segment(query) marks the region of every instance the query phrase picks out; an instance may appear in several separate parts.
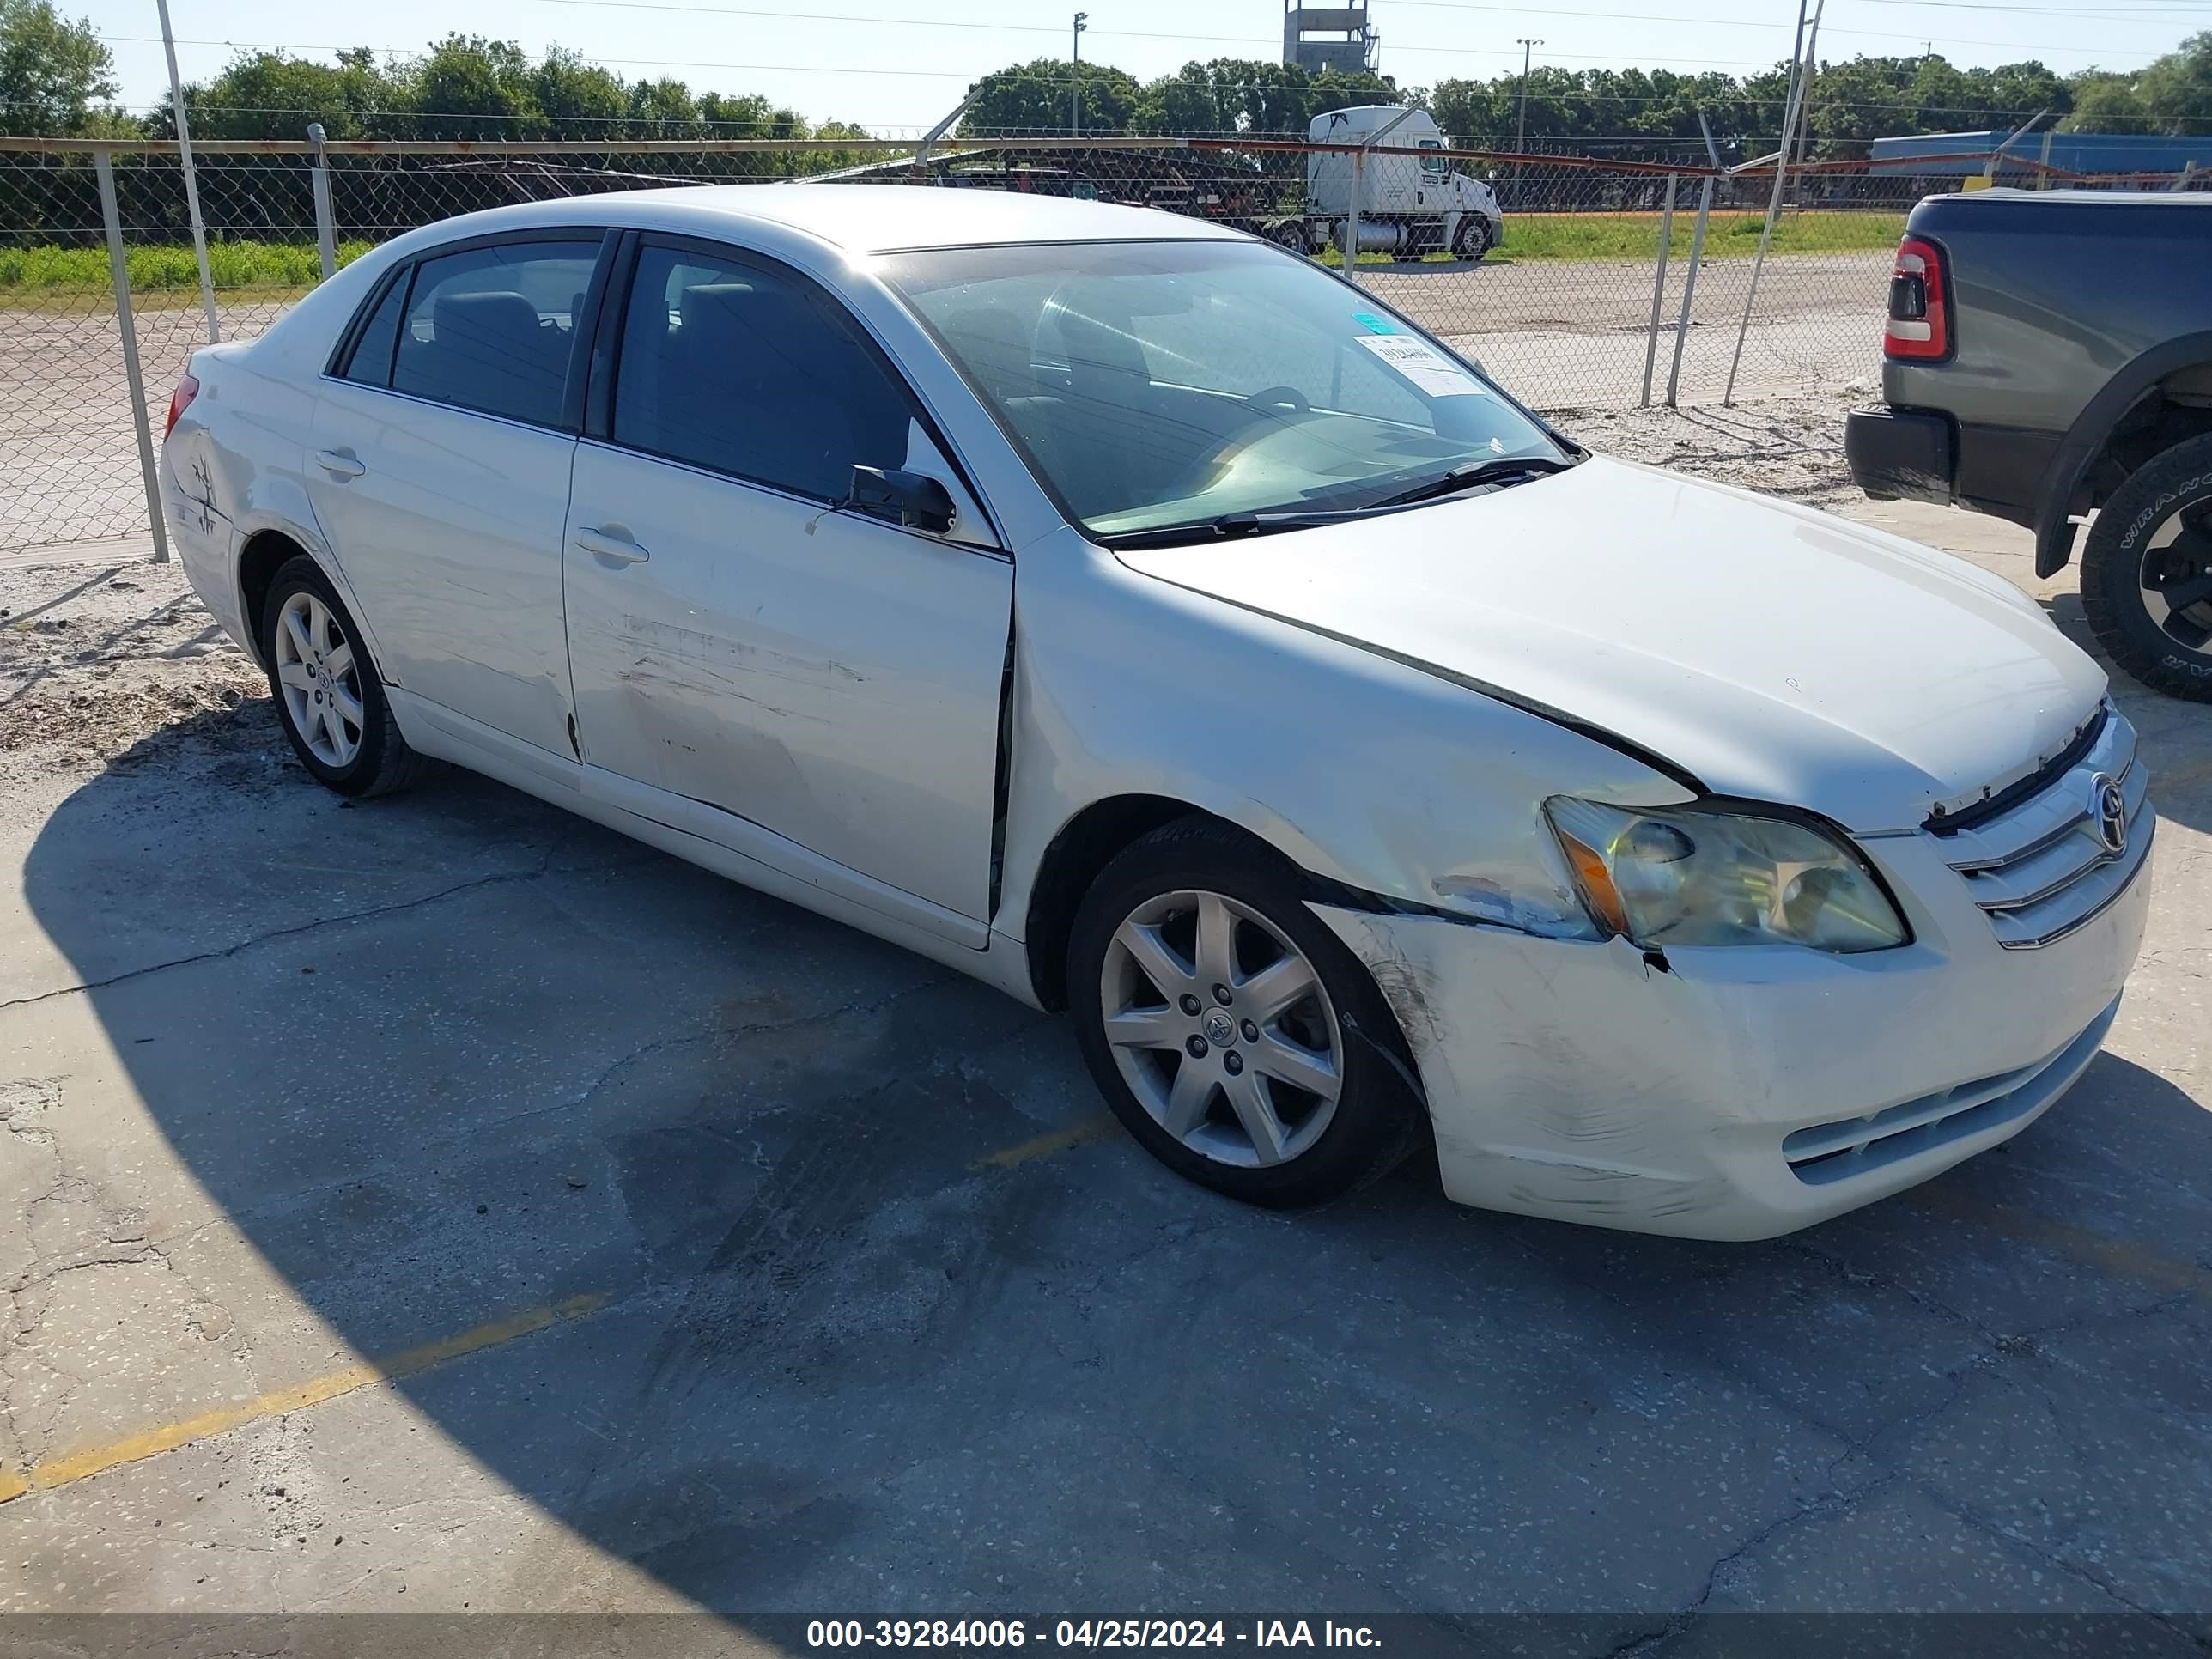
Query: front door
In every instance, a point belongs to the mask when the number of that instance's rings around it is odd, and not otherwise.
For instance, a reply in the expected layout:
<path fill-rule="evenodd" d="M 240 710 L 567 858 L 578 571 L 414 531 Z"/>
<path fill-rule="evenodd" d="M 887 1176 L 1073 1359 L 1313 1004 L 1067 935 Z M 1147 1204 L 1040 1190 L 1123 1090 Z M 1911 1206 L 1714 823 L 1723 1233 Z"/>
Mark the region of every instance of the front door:
<path fill-rule="evenodd" d="M 822 857 L 974 922 L 988 920 L 1000 700 L 1011 621 L 1012 567 L 999 553 L 841 510 L 854 463 L 896 468 L 933 451 L 918 406 L 893 368 L 836 304 L 797 274 L 729 250 L 648 240 L 636 252 L 604 437 L 587 437 L 576 452 L 565 558 L 568 650 L 584 757 L 590 765 L 738 816 Z"/>

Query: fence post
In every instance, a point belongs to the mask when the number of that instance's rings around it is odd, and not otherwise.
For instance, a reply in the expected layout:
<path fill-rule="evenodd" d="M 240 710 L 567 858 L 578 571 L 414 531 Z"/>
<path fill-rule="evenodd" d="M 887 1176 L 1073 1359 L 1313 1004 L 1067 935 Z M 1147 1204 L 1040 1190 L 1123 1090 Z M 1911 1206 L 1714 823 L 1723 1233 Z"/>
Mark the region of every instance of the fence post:
<path fill-rule="evenodd" d="M 1354 152 L 1346 239 L 1351 246 L 1344 252 L 1345 274 L 1357 287 L 1356 266 L 1360 237 L 1360 214 L 1364 188 L 1364 170 L 1370 149 L 1416 112 L 1416 107 L 1409 106 L 1388 122 L 1367 133 Z"/>
<path fill-rule="evenodd" d="M 1366 147 L 1363 144 L 1354 151 L 1349 194 L 1349 210 L 1346 223 L 1346 246 L 1343 251 L 1343 270 L 1346 279 L 1356 287 L 1359 285 L 1356 269 L 1360 232 L 1360 221 Z"/>
<path fill-rule="evenodd" d="M 317 228 L 321 278 L 327 282 L 337 271 L 336 240 L 330 176 L 327 167 L 325 130 L 320 123 L 311 123 L 307 132 L 314 149 L 312 167 L 313 198 Z"/>
<path fill-rule="evenodd" d="M 1698 274 L 1716 181 L 1711 173 L 1703 180 L 1695 222 L 1683 297 L 1677 326 L 1666 399 L 1668 408 L 1678 407 L 1679 380 Z"/>
<path fill-rule="evenodd" d="M 109 257 L 122 352 L 155 560 L 166 563 L 169 556 L 161 508 L 155 456 L 146 404 L 130 295 L 130 283 L 110 147 L 102 143 L 94 149 L 94 155 Z"/>
<path fill-rule="evenodd" d="M 1664 289 L 1671 252 L 1671 230 L 1678 181 L 1677 176 L 1670 173 L 1667 177 L 1659 237 L 1658 254 L 1650 321 L 1647 331 L 1647 349 L 1638 407 L 1650 405 L 1655 367 L 1657 337 L 1661 321 Z"/>

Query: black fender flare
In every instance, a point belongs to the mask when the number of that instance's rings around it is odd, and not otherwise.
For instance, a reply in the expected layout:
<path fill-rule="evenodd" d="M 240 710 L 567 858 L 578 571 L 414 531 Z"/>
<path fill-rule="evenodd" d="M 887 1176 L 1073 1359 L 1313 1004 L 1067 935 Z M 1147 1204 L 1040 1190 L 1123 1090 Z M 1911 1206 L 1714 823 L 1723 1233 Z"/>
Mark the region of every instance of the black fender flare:
<path fill-rule="evenodd" d="M 2059 445 L 2045 477 L 2036 515 L 2035 571 L 2039 578 L 2048 578 L 2064 568 L 2071 557 L 2074 528 L 2069 516 L 2072 501 L 2091 465 L 2118 424 L 2168 376 L 2180 370 L 2212 362 L 2212 331 L 2202 331 L 2174 337 L 2147 349 L 2112 376 L 2076 419 Z"/>

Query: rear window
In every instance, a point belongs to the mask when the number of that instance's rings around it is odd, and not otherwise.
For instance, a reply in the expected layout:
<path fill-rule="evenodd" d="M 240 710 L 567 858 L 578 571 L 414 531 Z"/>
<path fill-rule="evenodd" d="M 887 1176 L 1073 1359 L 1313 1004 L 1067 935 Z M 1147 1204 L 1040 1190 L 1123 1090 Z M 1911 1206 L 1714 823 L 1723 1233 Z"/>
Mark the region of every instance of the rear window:
<path fill-rule="evenodd" d="M 411 272 L 404 270 L 386 288 L 357 340 L 342 378 L 380 388 L 390 386 L 394 353 Z"/>
<path fill-rule="evenodd" d="M 560 424 L 576 323 L 599 255 L 599 241 L 536 240 L 475 248 L 422 261 L 416 268 L 398 325 L 389 385 L 392 390 L 480 412 L 538 424 Z M 361 363 L 382 319 L 380 307 L 355 356 Z"/>

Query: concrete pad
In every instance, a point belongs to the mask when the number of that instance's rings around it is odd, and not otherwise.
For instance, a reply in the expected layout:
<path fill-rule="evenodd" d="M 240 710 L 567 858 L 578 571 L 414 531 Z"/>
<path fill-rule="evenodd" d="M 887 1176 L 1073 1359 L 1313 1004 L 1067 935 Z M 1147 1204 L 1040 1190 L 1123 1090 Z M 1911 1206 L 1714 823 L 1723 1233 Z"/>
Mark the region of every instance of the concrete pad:
<path fill-rule="evenodd" d="M 90 637 L 23 671 L 49 714 L 133 649 L 122 674 L 195 700 L 145 734 L 0 754 L 0 1181 L 27 1199 L 0 1231 L 0 1609 L 238 1613 L 715 1610 L 733 1641 L 769 1613 L 1172 1610 L 1583 1614 L 1575 1644 L 1601 1650 L 1666 1632 L 1691 1651 L 1717 1609 L 2139 1612 L 2162 1640 L 2212 1599 L 2197 1517 L 2212 1511 L 2202 1363 L 2212 1254 L 2203 988 L 2212 845 L 2212 743 L 2201 711 L 2114 688 L 2142 731 L 2161 815 L 2152 935 L 2104 1058 L 2029 1135 L 1921 1190 L 1790 1240 L 1741 1248 L 1641 1239 L 1453 1209 L 1419 1161 L 1357 1199 L 1299 1218 L 1246 1212 L 1176 1182 L 1109 1129 L 1063 1028 L 919 961 L 455 774 L 404 798 L 341 807 L 292 768 L 242 665 L 203 652 L 173 577 L 136 568 L 122 596 L 64 570 L 7 591 Z M 2016 576 L 2025 535 L 1965 514 L 1879 508 L 1887 525 Z M 1750 416 L 1683 424 L 1682 447 L 1784 442 Z M 2067 620 L 2068 578 L 2039 592 Z"/>

